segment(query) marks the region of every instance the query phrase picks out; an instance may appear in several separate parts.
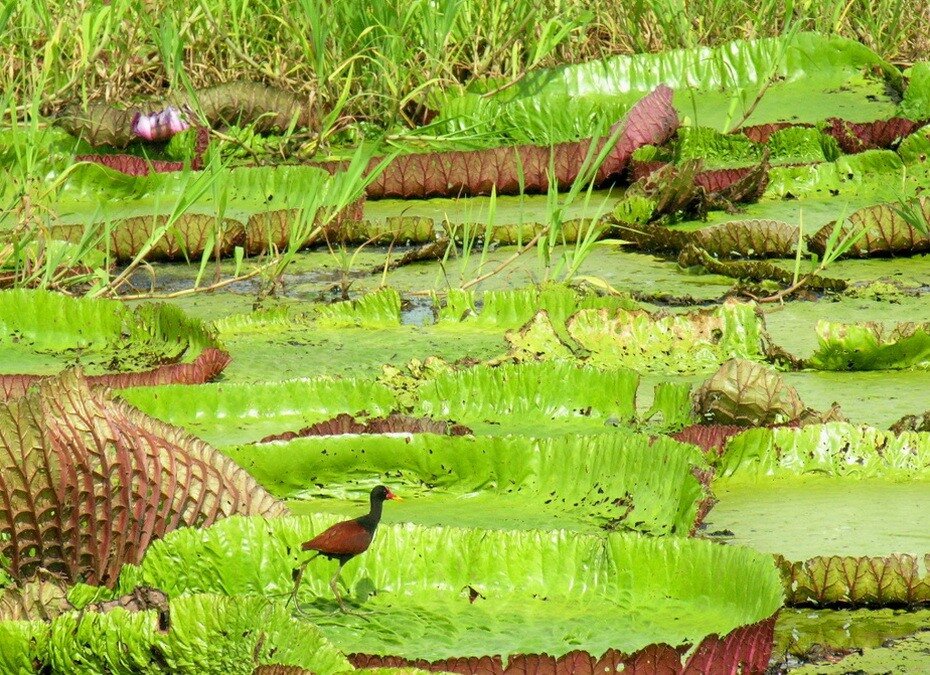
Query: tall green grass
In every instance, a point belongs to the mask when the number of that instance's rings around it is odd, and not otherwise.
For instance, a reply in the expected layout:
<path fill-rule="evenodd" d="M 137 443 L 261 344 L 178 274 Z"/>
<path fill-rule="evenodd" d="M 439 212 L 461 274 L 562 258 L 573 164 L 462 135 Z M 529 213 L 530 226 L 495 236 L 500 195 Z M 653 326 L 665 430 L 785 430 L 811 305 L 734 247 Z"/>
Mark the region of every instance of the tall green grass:
<path fill-rule="evenodd" d="M 434 87 L 458 87 L 476 77 L 501 76 L 505 85 L 520 78 L 528 69 L 593 59 L 613 54 L 661 50 L 784 33 L 786 16 L 800 29 L 840 34 L 862 41 L 888 59 L 907 62 L 930 52 L 930 6 L 922 0 L 687 0 L 633 0 L 621 3 L 591 3 L 580 0 L 217 0 L 151 3 L 136 0 L 112 0 L 107 4 L 89 0 L 0 0 L 0 31 L 5 49 L 0 57 L 0 87 L 26 102 L 38 95 L 44 114 L 52 113 L 66 103 L 100 99 L 126 101 L 181 85 L 186 76 L 195 87 L 240 78 L 264 81 L 293 89 L 323 114 L 334 111 L 387 128 L 414 115 L 412 103 L 426 103 L 424 92 Z"/>

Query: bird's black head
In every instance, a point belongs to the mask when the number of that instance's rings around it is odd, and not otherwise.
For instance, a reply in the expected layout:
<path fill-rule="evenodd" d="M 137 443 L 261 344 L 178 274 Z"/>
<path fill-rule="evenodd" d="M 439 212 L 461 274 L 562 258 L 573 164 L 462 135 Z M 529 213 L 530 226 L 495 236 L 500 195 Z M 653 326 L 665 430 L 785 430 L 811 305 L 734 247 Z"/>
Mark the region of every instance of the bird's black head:
<path fill-rule="evenodd" d="M 386 500 L 400 500 L 392 491 L 382 485 L 380 485 L 372 489 L 370 497 L 372 503 L 378 502 L 382 502 Z"/>

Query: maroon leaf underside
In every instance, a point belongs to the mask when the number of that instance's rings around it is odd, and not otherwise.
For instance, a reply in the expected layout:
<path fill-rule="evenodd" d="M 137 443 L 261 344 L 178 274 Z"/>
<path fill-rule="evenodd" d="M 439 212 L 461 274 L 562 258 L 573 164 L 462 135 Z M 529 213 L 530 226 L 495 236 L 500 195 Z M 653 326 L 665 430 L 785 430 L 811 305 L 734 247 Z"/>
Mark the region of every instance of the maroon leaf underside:
<path fill-rule="evenodd" d="M 99 164 L 131 176 L 146 176 L 152 173 L 163 173 L 180 171 L 185 168 L 185 161 L 176 161 L 154 160 L 127 154 L 89 154 L 75 156 L 75 162 L 91 162 Z M 203 168 L 203 156 L 209 144 L 209 129 L 198 126 L 194 154 L 189 166 L 193 170 L 199 170 Z"/>
<path fill-rule="evenodd" d="M 158 241 L 148 246 L 154 230 L 165 225 L 168 216 L 149 217 L 143 216 L 126 218 L 110 223 L 110 236 L 105 245 L 118 262 L 132 261 L 147 246 L 145 260 L 170 261 L 199 259 L 217 231 L 216 217 L 212 215 L 185 213 L 164 234 Z M 302 216 L 296 208 L 254 213 L 246 223 L 230 218 L 223 218 L 220 236 L 213 241 L 213 253 L 222 256 L 230 256 L 239 245 L 250 255 L 260 255 L 273 248 L 282 249 L 288 246 L 292 230 L 291 225 Z M 307 241 L 301 242 L 300 246 L 308 246 L 328 238 L 336 240 L 351 223 L 362 219 L 365 198 L 360 198 L 335 214 L 325 227 L 315 231 Z M 77 242 L 84 236 L 84 225 L 60 225 L 52 227 L 51 238 Z"/>
<path fill-rule="evenodd" d="M 701 673 L 722 675 L 765 671 L 772 652 L 776 615 L 760 622 L 735 629 L 725 636 L 710 635 L 683 661 L 689 646 L 673 647 L 667 644 L 652 644 L 628 656 L 611 649 L 598 658 L 582 651 L 574 651 L 560 657 L 554 657 L 544 654 L 518 654 L 510 656 L 505 667 L 501 656 L 457 658 L 436 661 L 414 660 L 391 656 L 352 654 L 347 657 L 356 668 L 397 667 L 413 667 L 433 671 L 442 671 L 472 675 L 499 675 L 505 673 L 528 673 L 562 675 L 620 672 L 637 675 L 671 675 L 681 673 Z"/>
<path fill-rule="evenodd" d="M 545 193 L 549 186 L 548 172 L 551 158 L 559 187 L 569 187 L 578 178 L 592 139 L 559 144 L 552 148 L 530 145 L 482 150 L 427 153 L 403 155 L 394 159 L 368 188 L 366 193 L 369 198 L 410 198 L 453 197 L 490 194 L 493 188 L 499 194 L 534 193 Z M 679 126 L 678 114 L 672 105 L 672 89 L 661 85 L 633 106 L 624 119 L 611 128 L 610 135 L 623 128 L 618 140 L 597 172 L 595 183 L 602 184 L 618 179 L 627 168 L 633 151 L 646 144 L 660 145 L 666 142 Z M 329 171 L 337 171 L 345 166 L 341 161 L 320 164 Z M 371 171 L 382 160 L 375 158 L 368 166 Z"/>
<path fill-rule="evenodd" d="M 706 453 L 712 450 L 721 455 L 730 438 L 747 430 L 746 426 L 715 424 L 708 425 L 694 424 L 685 427 L 679 431 L 669 436 L 673 439 L 683 443 L 688 443 L 698 446 Z"/>
<path fill-rule="evenodd" d="M 118 388 L 172 384 L 200 384 L 210 381 L 221 373 L 230 362 L 230 354 L 213 347 L 204 349 L 193 362 L 168 364 L 144 371 L 123 373 L 113 373 L 85 376 L 87 383 L 92 386 L 102 386 Z M 29 388 L 34 384 L 53 379 L 56 376 L 47 376 L 28 374 L 0 374 L 0 401 L 9 400 L 25 395 Z"/>
<path fill-rule="evenodd" d="M 104 391 L 92 389 L 77 373 L 71 372 L 42 384 L 22 398 L 0 405 L 0 550 L 10 574 L 23 582 L 45 571 L 66 581 L 113 586 L 124 563 L 139 563 L 148 545 L 178 527 L 204 527 L 233 514 L 275 516 L 287 511 L 246 472 L 209 445 L 182 430 L 149 417 L 124 402 L 110 398 Z"/>
<path fill-rule="evenodd" d="M 397 414 L 392 414 L 386 417 L 369 419 L 364 422 L 360 422 L 347 413 L 341 413 L 334 418 L 303 428 L 296 432 L 290 431 L 266 436 L 257 442 L 262 443 L 281 440 L 286 441 L 301 437 L 360 434 L 413 433 L 426 433 L 457 436 L 472 435 L 472 430 L 463 425 L 426 418 L 421 418 Z"/>
<path fill-rule="evenodd" d="M 760 168 L 764 175 L 759 176 L 760 165 L 755 166 L 727 169 L 702 170 L 695 177 L 695 184 L 701 186 L 710 194 L 718 194 L 734 201 L 744 201 L 751 202 L 758 201 L 769 183 L 767 167 Z"/>
<path fill-rule="evenodd" d="M 730 439 L 734 436 L 754 428 L 765 428 L 769 429 L 782 428 L 797 428 L 801 426 L 801 420 L 795 420 L 784 424 L 766 425 L 759 427 L 753 427 L 725 424 L 692 424 L 669 436 L 674 440 L 695 445 L 702 449 L 705 453 L 714 452 L 718 455 L 722 455 Z"/>
<path fill-rule="evenodd" d="M 846 606 L 911 606 L 930 602 L 930 573 L 925 572 L 930 561 L 930 555 L 920 557 L 906 554 L 895 554 L 884 557 L 822 556 L 802 561 L 791 561 L 777 554 L 774 558 L 781 573 L 789 605 Z"/>
<path fill-rule="evenodd" d="M 836 139 L 843 152 L 850 154 L 862 152 L 866 150 L 890 148 L 894 146 L 902 139 L 915 131 L 922 123 L 907 119 L 897 117 L 865 123 L 854 123 L 836 117 L 826 120 L 829 125 L 824 132 Z"/>
<path fill-rule="evenodd" d="M 701 170 L 696 173 L 693 180 L 694 184 L 704 188 L 707 193 L 724 195 L 759 170 L 759 165 L 727 169 L 717 169 Z M 648 177 L 669 164 L 668 162 L 657 161 L 641 162 L 634 161 L 631 165 L 631 177 L 636 180 Z M 768 183 L 768 177 L 756 183 L 751 191 L 753 195 L 738 201 L 756 201 L 761 195 Z"/>
<path fill-rule="evenodd" d="M 823 130 L 825 134 L 833 137 L 838 143 L 843 152 L 850 154 L 862 152 L 866 150 L 892 148 L 901 140 L 926 123 L 925 121 L 916 121 L 898 117 L 861 123 L 847 121 L 840 118 L 834 117 L 826 120 L 826 126 Z M 775 132 L 791 127 L 811 128 L 815 125 L 805 123 L 777 122 L 739 128 L 736 132 L 744 135 L 751 140 L 758 143 L 767 143 Z"/>
<path fill-rule="evenodd" d="M 758 143 L 767 143 L 773 134 L 784 129 L 791 127 L 811 128 L 815 125 L 805 123 L 777 122 L 742 127 L 733 132 L 744 135 L 752 141 Z"/>

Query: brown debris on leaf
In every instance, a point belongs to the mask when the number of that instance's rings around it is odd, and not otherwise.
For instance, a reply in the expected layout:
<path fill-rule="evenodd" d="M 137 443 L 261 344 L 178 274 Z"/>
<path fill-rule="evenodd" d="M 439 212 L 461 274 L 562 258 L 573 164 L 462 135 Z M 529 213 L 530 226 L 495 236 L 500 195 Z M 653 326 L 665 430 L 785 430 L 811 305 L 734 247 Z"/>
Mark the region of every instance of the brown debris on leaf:
<path fill-rule="evenodd" d="M 274 516 L 284 514 L 286 509 L 231 460 L 200 440 L 179 429 L 149 417 L 129 405 L 91 388 L 75 371 L 45 382 L 25 396 L 0 406 L 0 552 L 8 562 L 8 572 L 19 581 L 31 579 L 45 569 L 65 580 L 112 586 L 125 563 L 139 563 L 149 543 L 184 525 L 202 527 L 233 514 Z"/>
<path fill-rule="evenodd" d="M 287 441 L 302 437 L 356 434 L 423 433 L 457 436 L 472 435 L 472 430 L 464 425 L 443 421 L 439 421 L 428 418 L 394 414 L 381 418 L 373 418 L 360 422 L 347 413 L 341 413 L 334 418 L 303 428 L 296 432 L 291 431 L 269 435 L 257 442 Z"/>
<path fill-rule="evenodd" d="M 114 388 L 122 388 L 140 386 L 152 386 L 170 384 L 200 384 L 210 381 L 219 375 L 231 361 L 229 354 L 219 349 L 210 347 L 203 350 L 193 362 L 166 364 L 146 371 L 104 374 L 84 376 L 84 380 L 91 386 L 104 386 Z M 50 380 L 56 377 L 25 374 L 0 374 L 0 402 L 17 398 L 26 394 L 30 387 L 40 382 Z"/>
<path fill-rule="evenodd" d="M 58 579 L 51 578 L 42 580 L 36 579 L 21 585 L 8 586 L 0 591 L 0 621 L 50 621 L 61 614 L 75 609 L 67 597 L 68 585 Z"/>
<path fill-rule="evenodd" d="M 18 620 L 27 621 L 51 621 L 61 614 L 78 609 L 69 601 L 67 596 L 70 586 L 61 579 L 52 578 L 45 580 L 34 579 L 21 585 L 10 586 L 0 591 L 0 621 Z M 87 612 L 105 613 L 120 608 L 130 612 L 157 610 L 159 617 L 159 630 L 167 630 L 169 626 L 170 608 L 167 594 L 158 589 L 144 586 L 139 586 L 127 594 L 111 600 L 88 604 L 81 610 Z"/>
<path fill-rule="evenodd" d="M 252 675 L 316 675 L 313 671 L 294 665 L 270 664 L 258 665 L 252 672 Z"/>
<path fill-rule="evenodd" d="M 910 414 L 902 416 L 898 421 L 891 425 L 890 430 L 896 434 L 908 432 L 930 432 L 930 409 L 922 414 Z"/>
<path fill-rule="evenodd" d="M 861 238 L 852 245 L 845 257 L 893 256 L 897 254 L 908 255 L 930 251 L 930 235 L 926 234 L 913 226 L 908 220 L 922 221 L 923 227 L 930 228 L 930 198 L 919 197 L 911 201 L 899 204 L 889 203 L 866 207 L 853 212 L 843 224 L 840 239 L 865 229 Z M 833 221 L 825 225 L 810 238 L 809 246 L 811 250 L 822 256 L 836 223 Z"/>
<path fill-rule="evenodd" d="M 168 597 L 166 593 L 159 589 L 146 586 L 138 586 L 129 593 L 112 600 L 93 603 L 83 607 L 84 611 L 100 613 L 106 613 L 118 608 L 130 612 L 141 612 L 151 610 L 156 610 L 159 618 L 158 627 L 160 631 L 167 631 L 170 626 L 170 610 Z"/>
<path fill-rule="evenodd" d="M 558 144 L 553 147 L 531 146 L 503 147 L 484 150 L 409 154 L 396 157 L 368 187 L 367 194 L 370 198 L 410 198 L 453 197 L 490 194 L 493 188 L 497 194 L 544 193 L 548 190 L 550 160 L 555 168 L 555 177 L 559 187 L 569 187 L 578 179 L 593 139 Z M 672 89 L 661 85 L 631 108 L 627 115 L 610 129 L 608 135 L 619 133 L 619 138 L 597 171 L 594 181 L 598 186 L 617 180 L 626 169 L 634 150 L 646 144 L 662 145 L 679 126 L 678 114 L 672 104 Z M 328 162 L 321 165 L 329 171 L 339 171 L 345 162 Z M 381 162 L 381 158 L 373 158 L 367 169 L 372 170 Z M 597 149 L 602 149 L 606 139 L 599 139 Z"/>
<path fill-rule="evenodd" d="M 731 212 L 736 210 L 735 204 L 756 202 L 762 196 L 769 182 L 769 170 L 768 151 L 766 150 L 761 161 L 753 166 L 734 169 L 704 170 L 700 159 L 690 159 L 679 164 L 665 163 L 643 163 L 636 172 L 643 175 L 627 190 L 627 196 L 639 196 L 647 198 L 655 202 L 651 220 L 681 214 L 693 218 L 705 218 L 708 210 L 717 209 Z M 646 168 L 656 166 L 654 171 L 646 174 Z"/>

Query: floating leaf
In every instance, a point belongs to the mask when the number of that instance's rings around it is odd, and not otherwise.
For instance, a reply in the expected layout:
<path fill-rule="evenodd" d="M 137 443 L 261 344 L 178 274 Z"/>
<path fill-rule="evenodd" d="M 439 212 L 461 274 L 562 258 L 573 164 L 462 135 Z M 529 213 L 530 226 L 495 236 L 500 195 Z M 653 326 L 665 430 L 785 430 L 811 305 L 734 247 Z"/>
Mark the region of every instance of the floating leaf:
<path fill-rule="evenodd" d="M 734 358 L 727 361 L 694 393 L 694 412 L 703 419 L 716 424 L 748 426 L 760 426 L 794 420 L 801 416 L 805 408 L 795 389 L 786 383 L 779 373 L 761 364 L 743 359 Z"/>
<path fill-rule="evenodd" d="M 396 290 L 388 288 L 369 293 L 358 299 L 350 301 L 335 303 L 325 307 L 320 311 L 317 321 L 320 326 L 333 328 L 338 327 L 357 326 L 371 328 L 381 328 L 400 325 L 401 298 Z"/>
<path fill-rule="evenodd" d="M 367 195 L 372 198 L 418 198 L 491 194 L 492 188 L 497 194 L 544 193 L 548 190 L 550 159 L 555 168 L 555 178 L 559 186 L 568 187 L 578 178 L 593 139 L 578 142 L 563 143 L 553 147 L 527 146 L 469 151 L 455 151 L 401 155 L 393 160 L 367 188 Z M 610 134 L 620 133 L 615 146 L 608 151 L 594 178 L 596 184 L 603 184 L 618 177 L 626 168 L 633 151 L 644 144 L 662 144 L 678 126 L 678 115 L 671 106 L 672 92 L 668 87 L 661 85 L 630 109 L 626 116 L 610 129 Z M 322 166 L 332 171 L 341 170 L 343 162 L 331 162 Z M 376 157 L 368 166 L 372 170 L 381 160 Z M 606 140 L 600 138 L 595 149 L 600 150 Z"/>
<path fill-rule="evenodd" d="M 104 585 L 114 583 L 122 563 L 139 561 L 149 543 L 171 530 L 184 525 L 203 525 L 235 513 L 282 514 L 283 508 L 230 460 L 206 444 L 91 389 L 78 375 L 72 373 L 41 384 L 37 391 L 0 406 L 0 446 L 3 450 L 0 489 L 4 497 L 0 515 L 0 549 L 14 578 L 28 579 L 44 568 L 71 580 L 83 580 Z"/>
<path fill-rule="evenodd" d="M 436 376 L 420 384 L 415 411 L 439 419 L 453 419 L 470 426 L 490 420 L 499 421 L 501 417 L 512 417 L 514 422 L 531 425 L 544 423 L 581 421 L 602 426 L 604 418 L 613 417 L 620 421 L 633 419 L 638 376 L 631 371 L 621 370 L 608 371 L 561 362 L 530 363 L 515 365 L 506 364 L 497 367 L 479 366 Z"/>
<path fill-rule="evenodd" d="M 843 151 L 850 154 L 872 149 L 888 148 L 893 147 L 902 139 L 910 134 L 920 126 L 918 122 L 898 117 L 866 123 L 853 123 L 834 117 L 828 120 L 829 126 L 825 131 L 836 139 Z"/>
<path fill-rule="evenodd" d="M 278 382 L 203 385 L 195 388 L 183 386 L 143 387 L 127 389 L 118 393 L 120 397 L 147 414 L 170 424 L 179 426 L 213 443 L 222 444 L 253 442 L 269 434 L 291 430 L 327 420 L 340 413 L 348 413 L 358 416 L 387 415 L 398 407 L 396 395 L 383 384 L 371 380 L 319 378 Z"/>
<path fill-rule="evenodd" d="M 737 115 L 752 110 L 747 124 L 778 122 L 818 122 L 833 114 L 860 121 L 890 116 L 896 112 L 896 93 L 904 90 L 901 72 L 856 40 L 805 32 L 783 37 L 733 41 L 717 46 L 618 56 L 571 65 L 533 71 L 512 87 L 503 88 L 494 98 L 525 106 L 532 100 L 543 110 L 556 109 L 575 99 L 587 99 L 602 105 L 620 101 L 629 105 L 661 82 L 677 90 L 675 104 L 679 111 L 704 126 L 719 128 L 733 124 L 733 104 Z M 495 89 L 506 83 L 497 79 L 472 84 L 469 89 L 478 93 Z M 756 106 L 752 101 L 760 91 L 765 94 Z"/>
<path fill-rule="evenodd" d="M 213 348 L 207 348 L 191 363 L 163 365 L 147 371 L 84 376 L 90 386 L 98 385 L 117 388 L 171 384 L 200 384 L 214 379 L 230 363 L 230 357 L 226 352 Z M 55 376 L 42 376 L 27 374 L 9 375 L 0 373 L 0 401 L 17 398 L 25 394 L 32 385 Z"/>
<path fill-rule="evenodd" d="M 620 661 L 655 643 L 700 645 L 711 632 L 717 636 L 689 656 L 703 663 L 712 644 L 719 664 L 742 660 L 749 670 L 766 667 L 771 625 L 757 627 L 757 640 L 736 644 L 728 638 L 732 631 L 765 621 L 781 604 L 780 580 L 771 559 L 750 549 L 719 546 L 703 541 L 610 534 L 605 537 L 559 532 L 522 532 L 381 525 L 370 551 L 347 564 L 341 573 L 351 597 L 361 599 L 369 613 L 365 618 L 349 615 L 338 622 L 320 623 L 321 630 L 336 646 L 360 655 L 428 660 L 489 657 L 520 665 L 524 658 L 548 659 L 578 652 Z M 291 571 L 299 544 L 330 523 L 331 517 L 265 520 L 256 518 L 227 519 L 210 528 L 179 531 L 151 549 L 138 570 L 127 571 L 126 583 L 152 585 L 170 594 L 223 590 L 230 593 L 287 593 L 292 588 Z M 300 597 L 309 618 L 329 616 L 331 565 L 312 563 L 306 569 Z M 677 655 L 676 670 L 683 668 L 683 656 Z M 469 603 L 469 587 L 479 594 Z"/>
<path fill-rule="evenodd" d="M 588 362 L 603 367 L 627 367 L 643 371 L 678 372 L 699 372 L 714 368 L 730 357 L 761 358 L 763 328 L 752 304 L 730 302 L 717 309 L 701 310 L 684 315 L 652 315 L 643 311 L 631 312 L 620 310 L 612 313 L 605 310 L 581 310 L 568 321 L 568 332 L 577 343 L 590 352 Z"/>
<path fill-rule="evenodd" d="M 431 434 L 352 435 L 304 437 L 285 443 L 224 447 L 226 453 L 277 496 L 306 499 L 291 504 L 294 511 L 349 514 L 362 509 L 364 504 L 346 501 L 348 497 L 364 503 L 372 486 L 382 481 L 404 496 L 404 503 L 384 515 L 389 521 L 510 529 L 630 530 L 655 535 L 687 535 L 697 528 L 711 498 L 703 457 L 694 448 L 661 438 L 654 441 L 648 436 L 620 429 L 605 434 L 560 436 L 555 438 L 438 436 Z"/>
<path fill-rule="evenodd" d="M 480 297 L 470 291 L 451 290 L 447 293 L 444 305 L 437 307 L 438 325 L 449 326 L 461 323 L 468 326 L 492 329 L 514 329 L 523 327 L 541 312 L 545 312 L 549 320 L 555 325 L 561 325 L 576 311 L 587 308 L 611 308 L 638 309 L 640 305 L 624 294 L 606 295 L 580 291 L 565 285 L 548 285 L 484 292 Z"/>
<path fill-rule="evenodd" d="M 546 311 L 541 309 L 530 321 L 517 331 L 509 331 L 504 335 L 511 348 L 505 359 L 520 362 L 539 360 L 564 359 L 574 359 L 575 355 L 571 347 L 560 338 L 552 324 Z"/>
<path fill-rule="evenodd" d="M 682 268 L 701 266 L 711 273 L 759 282 L 771 280 L 787 286 L 793 285 L 796 281 L 791 271 L 766 260 L 752 261 L 731 260 L 733 261 L 720 260 L 710 255 L 707 251 L 690 243 L 682 249 L 678 258 L 678 263 Z M 845 280 L 817 275 L 805 276 L 805 287 L 811 290 L 822 291 L 843 291 L 848 287 Z"/>
<path fill-rule="evenodd" d="M 791 604 L 894 606 L 930 602 L 930 578 L 926 567 L 930 556 L 919 554 L 866 555 L 840 554 L 811 556 L 809 550 L 877 552 L 886 547 L 923 541 L 922 521 L 893 523 L 881 518 L 848 521 L 851 513 L 866 513 L 881 500 L 884 509 L 911 509 L 914 498 L 930 475 L 930 435 L 923 433 L 896 433 L 838 422 L 797 428 L 751 429 L 732 438 L 717 463 L 719 477 L 714 486 L 722 498 L 711 527 L 726 527 L 737 536 L 732 543 L 751 543 L 754 547 L 775 553 Z M 751 505 L 745 513 L 727 506 L 728 500 L 738 498 Z M 764 536 L 775 524 L 764 519 L 783 519 L 774 538 Z M 853 528 L 857 536 L 850 541 L 846 530 Z M 894 534 L 881 540 L 890 528 Z M 785 523 L 798 522 L 797 529 Z"/>
<path fill-rule="evenodd" d="M 930 120 L 930 62 L 921 61 L 914 64 L 908 72 L 909 81 L 899 108 L 899 114 L 913 120 Z"/>
<path fill-rule="evenodd" d="M 720 476 L 747 479 L 783 474 L 796 475 L 803 474 L 841 476 L 864 478 L 925 478 L 930 476 L 930 435 L 910 432 L 901 434 L 869 427 L 860 427 L 840 422 L 832 422 L 827 424 L 814 424 L 798 428 L 752 429 L 731 439 L 717 465 Z"/>
<path fill-rule="evenodd" d="M 72 297 L 50 291 L 17 289 L 0 292 L 0 350 L 4 370 L 25 373 L 50 374 L 58 372 L 66 365 L 80 365 L 96 372 L 134 371 L 183 360 L 192 361 L 206 349 L 217 345 L 213 332 L 200 320 L 189 317 L 176 306 L 164 304 L 146 304 L 131 310 L 119 301 Z M 219 367 L 218 355 L 206 356 L 203 366 Z"/>
<path fill-rule="evenodd" d="M 924 323 L 904 322 L 888 328 L 877 322 L 868 322 L 860 324 L 845 324 L 820 320 L 817 324 L 819 343 L 817 350 L 806 363 L 810 367 L 829 371 L 848 370 L 878 370 L 912 368 L 930 368 L 930 322 Z"/>
<path fill-rule="evenodd" d="M 255 82 L 238 81 L 225 83 L 192 91 L 192 98 L 185 92 L 164 100 L 147 102 L 144 109 L 140 107 L 123 110 L 108 104 L 93 103 L 82 109 L 76 105 L 66 108 L 54 121 L 75 136 L 80 136 L 95 146 L 105 145 L 123 147 L 129 144 L 134 138 L 130 131 L 132 118 L 137 113 L 163 109 L 170 105 L 187 105 L 195 107 L 212 126 L 221 126 L 254 124 L 256 131 L 287 130 L 293 122 L 298 128 L 311 124 L 311 110 L 294 95 L 281 89 Z"/>
<path fill-rule="evenodd" d="M 864 229 L 864 234 L 853 243 L 846 255 L 851 257 L 884 256 L 899 254 L 911 254 L 930 251 L 930 199 L 919 197 L 908 202 L 880 204 L 863 208 L 852 213 L 841 226 L 840 239 L 851 237 Z M 812 236 L 809 243 L 811 250 L 823 255 L 829 238 L 835 227 L 835 222 L 830 222 Z M 915 221 L 924 231 L 915 227 Z"/>
<path fill-rule="evenodd" d="M 722 258 L 737 257 L 787 257 L 791 255 L 798 241 L 798 228 L 783 222 L 774 220 L 745 220 L 732 221 L 696 230 L 690 238 L 693 243 L 714 255 Z"/>

